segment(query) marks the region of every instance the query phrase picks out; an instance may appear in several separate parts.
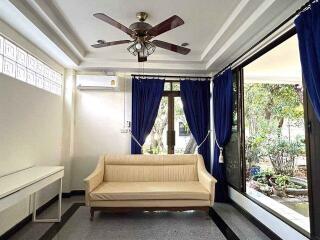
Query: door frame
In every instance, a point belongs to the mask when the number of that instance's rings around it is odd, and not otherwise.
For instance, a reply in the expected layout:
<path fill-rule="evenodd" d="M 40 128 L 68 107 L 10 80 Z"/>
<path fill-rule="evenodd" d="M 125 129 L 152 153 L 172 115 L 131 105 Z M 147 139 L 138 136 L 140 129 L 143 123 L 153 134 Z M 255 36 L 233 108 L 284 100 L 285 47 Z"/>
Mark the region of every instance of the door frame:
<path fill-rule="evenodd" d="M 168 123 L 167 138 L 168 154 L 174 154 L 175 140 L 174 117 L 174 98 L 176 97 L 180 97 L 180 91 L 174 90 L 173 89 L 173 84 L 175 83 L 179 83 L 180 85 L 180 81 L 176 80 L 165 80 L 165 83 L 170 83 L 170 90 L 165 90 L 163 93 L 163 97 L 168 97 Z"/>
<path fill-rule="evenodd" d="M 320 172 L 320 164 L 316 162 L 320 160 L 316 156 L 320 154 L 319 150 L 315 149 L 315 143 L 320 137 L 320 123 L 315 123 L 315 120 L 313 116 L 313 111 L 304 86 L 304 98 L 303 107 L 304 105 L 305 136 L 307 172 L 308 186 L 309 214 L 310 222 L 310 234 L 294 224 L 278 213 L 269 208 L 269 207 L 262 204 L 255 199 L 246 194 L 246 180 L 245 176 L 246 172 L 245 145 L 245 138 L 244 133 L 245 129 L 244 114 L 244 85 L 243 68 L 263 55 L 295 35 L 296 33 L 296 29 L 292 28 L 259 51 L 251 57 L 232 70 L 237 75 L 238 87 L 238 107 L 237 114 L 238 112 L 239 150 L 239 155 L 241 163 L 241 167 L 243 172 L 242 178 L 242 188 L 241 190 L 231 187 L 264 209 L 307 237 L 313 239 L 320 240 L 320 234 L 315 230 L 320 228 L 320 204 L 315 204 L 320 202 L 320 193 L 315 193 L 316 189 L 312 186 L 320 186 L 320 175 L 314 172 Z M 312 145 L 314 149 L 311 149 Z"/>

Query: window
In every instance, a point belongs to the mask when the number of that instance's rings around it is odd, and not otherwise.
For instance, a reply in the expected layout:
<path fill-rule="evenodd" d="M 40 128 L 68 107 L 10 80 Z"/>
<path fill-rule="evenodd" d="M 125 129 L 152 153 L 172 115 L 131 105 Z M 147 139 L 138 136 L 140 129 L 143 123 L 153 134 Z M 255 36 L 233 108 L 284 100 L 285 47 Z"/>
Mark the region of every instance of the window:
<path fill-rule="evenodd" d="M 166 81 L 164 87 L 164 93 L 159 107 L 158 114 L 153 127 L 145 142 L 142 149 L 144 154 L 167 154 L 165 153 L 174 154 L 180 154 L 195 153 L 196 147 L 197 145 L 191 133 L 184 114 L 182 101 L 180 95 L 180 85 L 179 81 Z"/>
<path fill-rule="evenodd" d="M 61 74 L 53 70 L 48 66 L 36 58 L 17 46 L 15 44 L 1 36 L 0 37 L 0 72 L 16 79 L 27 83 L 50 92 L 58 95 L 62 94 L 63 79 Z"/>
<path fill-rule="evenodd" d="M 243 68 L 243 104 L 244 138 L 245 179 L 245 188 L 248 195 L 278 214 L 294 225 L 306 232 L 310 231 L 308 190 L 305 124 L 305 102 L 300 63 L 297 37 L 296 34 Z"/>

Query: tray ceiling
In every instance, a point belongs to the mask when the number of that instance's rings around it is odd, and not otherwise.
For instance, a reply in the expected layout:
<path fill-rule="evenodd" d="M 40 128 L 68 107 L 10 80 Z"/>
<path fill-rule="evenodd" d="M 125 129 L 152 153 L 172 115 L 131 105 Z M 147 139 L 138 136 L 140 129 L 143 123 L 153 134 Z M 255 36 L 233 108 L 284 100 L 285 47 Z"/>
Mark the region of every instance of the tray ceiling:
<path fill-rule="evenodd" d="M 151 1 L 143 0 L 120 0 L 114 1 L 94 0 L 4 0 L 8 6 L 15 8 L 20 13 L 0 14 L 1 18 L 23 34 L 26 30 L 15 21 L 14 15 L 21 14 L 29 20 L 31 25 L 41 31 L 45 37 L 60 49 L 73 64 L 66 63 L 53 53 L 52 57 L 67 67 L 71 67 L 81 70 L 127 71 L 136 72 L 142 67 L 135 58 L 126 51 L 127 45 L 122 45 L 99 49 L 94 49 L 90 45 L 100 38 L 106 41 L 123 40 L 128 39 L 127 35 L 119 30 L 93 17 L 93 13 L 100 12 L 104 13 L 127 26 L 136 21 L 135 14 L 140 11 L 146 11 L 149 15 L 147 22 L 154 25 L 176 14 L 184 20 L 185 24 L 173 30 L 154 38 L 179 45 L 185 42 L 190 43 L 191 53 L 185 56 L 157 48 L 155 53 L 150 56 L 144 65 L 145 71 L 154 72 L 189 72 L 206 73 L 218 71 L 294 12 L 306 1 L 298 0 L 203 0 L 199 1 L 191 0 L 155 0 Z M 26 35 L 33 42 L 45 49 L 45 44 L 39 42 L 46 38 Z"/>

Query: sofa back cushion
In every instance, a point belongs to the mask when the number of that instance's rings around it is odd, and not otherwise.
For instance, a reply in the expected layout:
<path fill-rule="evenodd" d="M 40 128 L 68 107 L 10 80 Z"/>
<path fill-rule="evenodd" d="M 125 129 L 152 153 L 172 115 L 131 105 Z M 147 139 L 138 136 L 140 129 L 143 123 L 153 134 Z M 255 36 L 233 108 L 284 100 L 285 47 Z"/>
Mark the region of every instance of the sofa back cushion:
<path fill-rule="evenodd" d="M 197 155 L 105 155 L 104 158 L 105 167 L 104 176 L 104 181 L 113 182 L 153 182 L 151 181 L 159 182 L 182 181 L 198 181 L 197 170 Z"/>

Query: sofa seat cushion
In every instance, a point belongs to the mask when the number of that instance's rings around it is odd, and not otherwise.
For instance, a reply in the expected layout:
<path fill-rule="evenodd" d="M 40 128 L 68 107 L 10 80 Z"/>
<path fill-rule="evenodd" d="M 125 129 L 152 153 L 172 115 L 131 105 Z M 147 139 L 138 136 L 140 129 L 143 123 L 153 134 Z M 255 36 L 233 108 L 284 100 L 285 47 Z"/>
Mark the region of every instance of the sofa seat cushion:
<path fill-rule="evenodd" d="M 197 181 L 187 181 L 185 182 L 104 182 L 95 189 L 89 194 L 91 200 L 99 201 L 110 200 L 166 200 L 170 199 L 199 200 L 209 200 L 209 192 Z"/>

